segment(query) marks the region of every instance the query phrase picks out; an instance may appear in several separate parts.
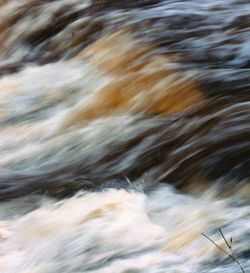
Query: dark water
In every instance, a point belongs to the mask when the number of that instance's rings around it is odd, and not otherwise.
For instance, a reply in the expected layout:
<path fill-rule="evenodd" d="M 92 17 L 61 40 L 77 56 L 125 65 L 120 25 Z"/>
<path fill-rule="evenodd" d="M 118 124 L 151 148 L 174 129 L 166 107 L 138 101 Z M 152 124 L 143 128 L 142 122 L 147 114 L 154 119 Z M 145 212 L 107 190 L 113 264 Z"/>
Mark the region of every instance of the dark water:
<path fill-rule="evenodd" d="M 233 250 L 238 254 L 245 271 L 249 270 L 249 234 L 250 118 L 250 1 L 163 1 L 153 0 L 123 1 L 79 0 L 67 1 L 27 0 L 23 1 L 3 0 L 0 4 L 0 198 L 0 272 L 52 272 L 125 272 L 241 272 L 239 266 L 202 236 L 202 232 L 212 237 L 222 248 L 227 248 L 217 230 L 221 227 L 227 238 L 233 237 Z"/>

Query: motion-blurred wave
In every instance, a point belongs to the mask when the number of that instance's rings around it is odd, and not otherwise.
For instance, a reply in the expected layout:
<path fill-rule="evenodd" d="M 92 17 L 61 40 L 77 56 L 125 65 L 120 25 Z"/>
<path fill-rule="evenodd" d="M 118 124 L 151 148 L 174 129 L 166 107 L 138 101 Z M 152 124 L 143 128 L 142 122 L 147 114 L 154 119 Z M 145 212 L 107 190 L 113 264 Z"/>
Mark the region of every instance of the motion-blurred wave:
<path fill-rule="evenodd" d="M 37 272 L 41 273 L 78 272 L 240 272 L 236 264 L 201 236 L 202 232 L 214 238 L 220 246 L 225 247 L 217 231 L 221 226 L 226 236 L 233 236 L 233 246 L 246 272 L 250 268 L 249 255 L 249 223 L 250 105 L 249 34 L 250 24 L 248 11 L 250 7 L 249 1 L 173 1 L 153 0 L 126 1 L 76 0 L 72 1 L 26 0 L 2 0 L 0 7 L 0 183 L 0 272 Z"/>

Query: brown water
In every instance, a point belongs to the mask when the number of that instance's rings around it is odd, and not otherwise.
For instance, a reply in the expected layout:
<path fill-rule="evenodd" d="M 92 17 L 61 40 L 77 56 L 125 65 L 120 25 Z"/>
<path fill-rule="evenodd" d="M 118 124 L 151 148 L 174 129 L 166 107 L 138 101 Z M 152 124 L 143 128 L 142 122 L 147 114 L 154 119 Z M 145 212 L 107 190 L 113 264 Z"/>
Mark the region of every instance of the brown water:
<path fill-rule="evenodd" d="M 105 272 L 109 273 L 222 272 L 242 272 L 237 264 L 200 234 L 205 233 L 223 248 L 227 248 L 218 231 L 220 227 L 228 239 L 233 238 L 233 248 L 246 272 L 250 271 L 249 249 L 250 241 L 249 157 L 250 153 L 250 39 L 250 4 L 246 1 L 213 0 L 209 1 L 180 1 L 140 0 L 136 1 L 78 0 L 69 1 L 29 0 L 2 0 L 0 6 L 0 193 L 0 272 L 14 273 L 56 273 Z"/>

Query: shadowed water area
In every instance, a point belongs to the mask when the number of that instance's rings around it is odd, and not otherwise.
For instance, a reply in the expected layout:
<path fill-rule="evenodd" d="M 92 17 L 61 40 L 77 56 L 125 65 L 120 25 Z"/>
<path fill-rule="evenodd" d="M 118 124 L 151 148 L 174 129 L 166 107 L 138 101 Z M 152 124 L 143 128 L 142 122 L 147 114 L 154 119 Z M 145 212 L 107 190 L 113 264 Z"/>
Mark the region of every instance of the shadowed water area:
<path fill-rule="evenodd" d="M 180 1 L 140 0 L 136 1 L 88 0 L 59 1 L 39 0 L 1 0 L 0 5 L 0 272 L 15 273 L 77 273 L 84 272 L 107 273 L 242 272 L 238 265 L 200 234 L 205 233 L 216 241 L 221 248 L 228 248 L 217 230 L 221 227 L 227 239 L 233 238 L 233 247 L 246 273 L 250 270 L 249 250 L 250 240 L 250 201 L 249 197 L 250 149 L 250 2 L 240 0 Z"/>

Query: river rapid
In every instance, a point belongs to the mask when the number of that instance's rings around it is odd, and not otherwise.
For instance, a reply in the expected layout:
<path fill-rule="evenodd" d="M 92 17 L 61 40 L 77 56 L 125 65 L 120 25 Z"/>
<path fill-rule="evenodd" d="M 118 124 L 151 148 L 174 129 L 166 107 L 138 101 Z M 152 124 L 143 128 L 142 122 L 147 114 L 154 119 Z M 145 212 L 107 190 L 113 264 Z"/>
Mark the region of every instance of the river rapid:
<path fill-rule="evenodd" d="M 232 251 L 238 258 L 245 272 L 250 272 L 250 100 L 250 2 L 242 0 L 119 0 L 0 0 L 0 272 L 7 273 L 225 273 L 242 273 L 238 264 L 201 234 L 207 235 L 221 248 L 231 253 L 220 233 L 220 228 L 228 241 L 232 238 Z"/>

